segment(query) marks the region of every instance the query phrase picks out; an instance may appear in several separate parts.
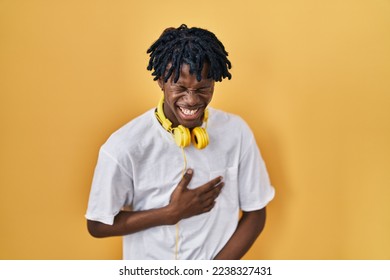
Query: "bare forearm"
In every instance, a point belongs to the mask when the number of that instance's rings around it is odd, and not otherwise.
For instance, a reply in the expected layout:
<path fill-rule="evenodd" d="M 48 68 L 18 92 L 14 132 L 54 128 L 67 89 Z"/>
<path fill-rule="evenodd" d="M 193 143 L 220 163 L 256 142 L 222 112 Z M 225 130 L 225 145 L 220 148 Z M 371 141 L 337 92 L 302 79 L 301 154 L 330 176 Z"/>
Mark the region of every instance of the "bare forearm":
<path fill-rule="evenodd" d="M 92 236 L 97 237 L 119 236 L 131 234 L 143 230 L 157 226 L 166 225 L 171 225 L 175 224 L 182 219 L 201 214 L 209 211 L 214 207 L 215 201 L 219 194 L 224 184 L 221 177 L 214 178 L 205 184 L 195 189 L 188 189 L 187 187 L 192 177 L 192 170 L 188 170 L 171 195 L 171 199 L 168 205 L 162 208 L 142 211 L 130 212 L 122 211 L 115 217 L 113 225 L 108 225 L 100 222 L 88 220 L 87 224 L 89 232 Z"/>
<path fill-rule="evenodd" d="M 264 208 L 258 211 L 248 212 L 244 212 L 241 218 L 237 228 L 235 232 L 231 238 L 221 251 L 217 255 L 214 259 L 218 260 L 227 259 L 241 259 L 250 248 L 253 244 L 264 228 L 266 216 L 266 209 Z"/>
<path fill-rule="evenodd" d="M 163 207 L 163 208 L 144 211 L 135 212 L 131 211 L 122 211 L 115 217 L 113 225 L 106 224 L 95 221 L 88 220 L 87 224 L 89 232 L 92 236 L 97 237 L 121 236 L 133 233 L 149 228 L 162 225 L 166 225 L 173 224 L 176 222 L 173 217 L 172 213 L 168 207 Z"/>

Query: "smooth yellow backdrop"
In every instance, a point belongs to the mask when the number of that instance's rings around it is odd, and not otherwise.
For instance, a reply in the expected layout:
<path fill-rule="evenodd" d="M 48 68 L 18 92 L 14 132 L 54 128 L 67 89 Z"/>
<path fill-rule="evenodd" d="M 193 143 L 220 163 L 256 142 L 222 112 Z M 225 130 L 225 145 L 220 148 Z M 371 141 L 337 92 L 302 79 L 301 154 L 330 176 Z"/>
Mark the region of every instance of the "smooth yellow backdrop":
<path fill-rule="evenodd" d="M 228 50 L 233 64 L 233 79 L 217 84 L 213 106 L 242 116 L 252 127 L 277 192 L 275 199 L 268 207 L 268 218 L 265 230 L 245 258 L 250 259 L 390 259 L 390 1 L 386 0 L 273 0 L 214 1 L 202 0 L 193 2 L 169 1 L 0 0 L 0 259 L 121 259 L 121 238 L 93 239 L 87 232 L 84 218 L 91 181 L 99 147 L 111 133 L 131 119 L 156 105 L 161 92 L 146 69 L 148 58 L 146 50 L 166 27 L 183 24 L 206 28 L 216 33 Z"/>

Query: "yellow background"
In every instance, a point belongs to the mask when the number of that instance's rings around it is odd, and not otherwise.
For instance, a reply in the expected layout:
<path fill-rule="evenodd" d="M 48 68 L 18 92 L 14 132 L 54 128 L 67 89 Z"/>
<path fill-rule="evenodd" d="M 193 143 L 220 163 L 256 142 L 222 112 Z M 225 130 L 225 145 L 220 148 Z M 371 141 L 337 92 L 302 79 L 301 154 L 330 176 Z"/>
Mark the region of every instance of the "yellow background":
<path fill-rule="evenodd" d="M 99 147 L 111 133 L 131 119 L 156 105 L 161 92 L 146 69 L 148 58 L 146 50 L 166 27 L 185 24 L 206 28 L 216 33 L 228 50 L 233 64 L 233 79 L 217 84 L 212 106 L 241 115 L 252 127 L 277 192 L 275 199 L 268 207 L 268 219 L 265 230 L 245 258 L 250 259 L 390 259 L 390 1 L 386 0 L 281 0 L 267 1 L 253 0 L 231 1 L 97 1 L 78 0 L 66 1 L 0 0 L 0 259 L 121 259 L 121 238 L 95 239 L 88 235 L 84 218 L 91 181 Z"/>

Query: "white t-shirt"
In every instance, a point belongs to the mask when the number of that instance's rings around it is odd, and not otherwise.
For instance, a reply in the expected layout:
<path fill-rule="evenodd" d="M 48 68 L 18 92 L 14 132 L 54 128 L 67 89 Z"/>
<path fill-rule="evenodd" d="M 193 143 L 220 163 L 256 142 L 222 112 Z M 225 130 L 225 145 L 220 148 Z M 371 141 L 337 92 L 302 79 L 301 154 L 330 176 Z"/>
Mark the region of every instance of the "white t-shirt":
<path fill-rule="evenodd" d="M 248 126 L 240 117 L 210 108 L 207 131 L 209 135 L 210 143 L 206 148 L 199 150 L 192 145 L 184 149 L 187 161 L 187 168 L 192 168 L 194 173 L 188 188 L 195 188 L 218 176 L 223 176 L 224 185 L 213 209 L 209 212 L 182 220 L 176 225 L 154 227 L 124 236 L 123 245 L 123 259 L 212 259 L 225 245 L 236 229 L 239 218 L 239 210 L 252 211 L 264 208 L 274 196 L 274 189 L 271 185 L 268 174 L 252 133 Z M 106 143 L 101 147 L 92 185 L 86 217 L 88 219 L 112 225 L 114 218 L 123 207 L 129 205 L 136 211 L 160 208 L 168 205 L 171 194 L 181 179 L 184 166 L 182 150 L 175 143 L 172 135 L 161 126 L 155 117 L 154 110 L 149 110 L 113 133 Z"/>

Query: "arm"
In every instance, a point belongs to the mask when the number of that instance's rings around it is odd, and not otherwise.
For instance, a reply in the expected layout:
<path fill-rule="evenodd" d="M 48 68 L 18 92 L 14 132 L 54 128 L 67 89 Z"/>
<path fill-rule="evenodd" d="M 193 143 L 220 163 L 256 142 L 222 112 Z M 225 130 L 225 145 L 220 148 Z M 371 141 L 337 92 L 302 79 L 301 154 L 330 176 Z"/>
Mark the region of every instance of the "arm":
<path fill-rule="evenodd" d="M 218 196 L 223 186 L 222 178 L 218 177 L 195 189 L 190 190 L 187 187 L 192 178 L 193 170 L 188 170 L 174 191 L 171 196 L 170 203 L 166 206 L 161 208 L 142 211 L 121 211 L 115 216 L 113 225 L 109 225 L 96 221 L 87 220 L 87 225 L 89 233 L 95 237 L 121 236 L 137 232 L 149 228 L 161 225 L 171 225 L 175 224 L 182 219 L 198 215 L 209 211 L 215 206 L 215 200 Z"/>
<path fill-rule="evenodd" d="M 229 259 L 240 259 L 250 248 L 262 231 L 264 227 L 266 218 L 266 208 L 264 207 L 263 209 L 251 212 L 244 212 L 240 220 L 236 230 L 230 239 L 224 247 L 216 256 L 214 259 L 218 260 Z"/>
<path fill-rule="evenodd" d="M 130 234 L 141 230 L 160 225 L 165 225 L 174 224 L 174 217 L 168 207 L 163 207 L 163 208 L 144 211 L 135 212 L 131 211 L 121 211 L 115 216 L 113 225 L 106 224 L 96 221 L 91 220 L 87 220 L 87 227 L 90 234 L 94 237 L 98 237 L 120 236 Z"/>

